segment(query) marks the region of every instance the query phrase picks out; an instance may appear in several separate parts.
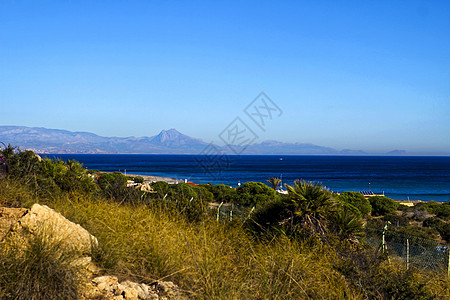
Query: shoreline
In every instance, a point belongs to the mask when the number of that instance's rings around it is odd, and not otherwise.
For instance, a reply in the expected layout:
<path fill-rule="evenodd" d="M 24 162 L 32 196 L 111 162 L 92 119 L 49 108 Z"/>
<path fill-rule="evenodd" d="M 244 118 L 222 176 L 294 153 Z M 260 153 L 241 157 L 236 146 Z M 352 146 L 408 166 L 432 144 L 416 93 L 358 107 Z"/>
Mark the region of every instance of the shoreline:
<path fill-rule="evenodd" d="M 167 182 L 168 184 L 172 184 L 183 183 L 185 179 L 178 179 L 170 177 L 159 176 L 153 175 L 147 175 L 124 173 L 120 171 L 111 172 L 105 171 L 98 171 L 101 173 L 113 173 L 118 172 L 125 176 L 130 177 L 135 177 L 139 176 L 144 178 L 144 182 L 149 183 L 160 181 Z M 398 203 L 400 203 L 407 206 L 411 206 L 421 202 L 427 202 L 434 201 L 440 204 L 448 202 L 450 200 L 444 201 L 443 202 L 434 200 L 414 199 L 409 200 L 405 199 L 398 199 L 390 198 L 392 199 Z"/>
<path fill-rule="evenodd" d="M 125 176 L 130 177 L 140 177 L 144 178 L 144 182 L 148 182 L 152 183 L 153 182 L 162 181 L 166 182 L 170 184 L 175 184 L 180 182 L 183 180 L 178 180 L 174 178 L 168 177 L 159 176 L 151 175 L 130 174 L 128 173 L 124 174 L 123 172 L 118 172 Z M 113 172 L 103 171 L 99 171 L 99 173 L 115 173 L 119 171 Z"/>

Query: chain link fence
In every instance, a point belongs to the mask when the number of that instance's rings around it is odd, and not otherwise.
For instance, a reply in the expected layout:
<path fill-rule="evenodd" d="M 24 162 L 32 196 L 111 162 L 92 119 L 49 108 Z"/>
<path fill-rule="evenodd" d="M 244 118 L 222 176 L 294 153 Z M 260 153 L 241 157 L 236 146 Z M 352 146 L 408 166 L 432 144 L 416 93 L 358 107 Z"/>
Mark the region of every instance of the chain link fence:
<path fill-rule="evenodd" d="M 450 276 L 450 249 L 449 245 L 444 245 L 435 240 L 423 238 L 393 231 L 389 231 L 386 225 L 383 230 L 375 229 L 366 229 L 365 234 L 365 242 L 374 247 L 387 254 L 390 259 L 399 261 L 404 264 L 405 268 L 426 269 L 438 272 L 442 272 Z M 217 221 L 231 221 L 234 219 L 239 219 L 242 221 L 248 218 L 254 209 L 239 205 L 227 204 L 222 203 L 215 208 Z"/>
<path fill-rule="evenodd" d="M 450 276 L 450 255 L 449 246 L 440 244 L 437 240 L 426 239 L 407 234 L 390 231 L 385 226 L 384 230 L 366 230 L 366 242 L 371 245 L 379 248 L 382 252 L 386 253 L 390 259 L 395 259 L 404 264 L 406 268 L 426 269 L 438 272 L 444 272 Z"/>

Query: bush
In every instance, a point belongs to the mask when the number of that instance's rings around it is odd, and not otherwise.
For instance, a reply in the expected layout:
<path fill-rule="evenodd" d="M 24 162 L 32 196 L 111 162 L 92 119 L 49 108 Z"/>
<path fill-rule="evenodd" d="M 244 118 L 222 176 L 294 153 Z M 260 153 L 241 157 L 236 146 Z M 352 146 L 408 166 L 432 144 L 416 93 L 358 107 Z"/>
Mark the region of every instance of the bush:
<path fill-rule="evenodd" d="M 29 183 L 34 180 L 34 175 L 38 172 L 40 163 L 39 159 L 34 152 L 29 150 L 23 151 L 20 148 L 9 145 L 5 149 L 1 150 L 0 149 L 0 153 L 4 156 L 5 161 L 9 164 L 9 172 L 8 176 L 13 178 L 22 182 Z"/>
<path fill-rule="evenodd" d="M 135 191 L 134 189 L 130 189 L 126 187 L 127 177 L 122 174 L 118 172 L 113 173 L 101 173 L 98 179 L 98 184 L 101 190 L 103 195 L 107 198 L 113 199 L 117 201 L 124 201 L 133 199 L 132 195 Z"/>
<path fill-rule="evenodd" d="M 440 207 L 435 210 L 436 216 L 446 220 L 450 220 L 450 202 L 446 202 L 446 203 L 441 204 L 438 206 Z"/>
<path fill-rule="evenodd" d="M 376 196 L 368 198 L 372 207 L 372 215 L 375 216 L 380 216 L 394 213 L 397 208 L 397 203 L 393 200 L 387 197 L 383 196 Z"/>
<path fill-rule="evenodd" d="M 357 208 L 362 216 L 369 214 L 372 210 L 372 207 L 369 200 L 367 199 L 360 193 L 358 192 L 349 191 L 341 193 L 338 197 L 338 200 L 345 202 L 352 205 Z"/>
<path fill-rule="evenodd" d="M 180 183 L 169 185 L 167 193 L 166 204 L 180 212 L 180 213 L 190 221 L 198 221 L 202 219 L 205 213 L 207 206 L 207 202 L 212 200 L 213 195 L 209 191 L 202 187 L 198 188 L 185 183 Z"/>
<path fill-rule="evenodd" d="M 151 184 L 152 189 L 155 191 L 157 196 L 161 199 L 167 194 L 169 189 L 169 184 L 166 182 L 162 181 L 158 181 Z"/>
<path fill-rule="evenodd" d="M 444 225 L 445 223 L 444 221 L 437 217 L 430 217 L 432 218 L 428 218 L 423 221 L 423 227 L 438 228 Z"/>
<path fill-rule="evenodd" d="M 450 243 L 450 223 L 447 223 L 437 228 L 438 231 L 442 238 L 443 239 L 448 243 Z"/>
<path fill-rule="evenodd" d="M 136 183 L 140 183 L 140 184 L 144 183 L 144 178 L 141 176 L 135 176 L 137 177 L 133 177 L 132 180 Z"/>
<path fill-rule="evenodd" d="M 246 223 L 247 228 L 251 230 L 252 233 L 262 236 L 267 236 L 270 238 L 274 235 L 276 235 L 281 232 L 283 232 L 288 235 L 292 234 L 295 230 L 295 228 L 290 226 L 292 224 L 288 223 L 284 224 L 282 221 L 289 218 L 293 213 L 293 207 L 289 208 L 289 204 L 278 199 L 276 199 L 265 203 L 257 209 L 254 212 Z"/>
<path fill-rule="evenodd" d="M 208 189 L 213 195 L 214 201 L 217 202 L 231 203 L 235 203 L 237 198 L 237 193 L 235 189 L 223 184 L 214 185 L 206 184 L 204 185 L 199 185 Z"/>
<path fill-rule="evenodd" d="M 276 194 L 274 190 L 263 183 L 257 182 L 247 182 L 241 186 L 236 189 L 237 194 L 236 203 L 244 205 L 252 206 L 265 203 L 270 201 L 274 199 Z"/>
<path fill-rule="evenodd" d="M 408 226 L 410 222 L 410 219 L 405 215 L 401 215 L 401 216 L 394 214 L 389 214 L 385 216 L 381 219 L 385 222 L 390 221 L 392 225 L 392 226 L 397 227 L 404 226 Z"/>

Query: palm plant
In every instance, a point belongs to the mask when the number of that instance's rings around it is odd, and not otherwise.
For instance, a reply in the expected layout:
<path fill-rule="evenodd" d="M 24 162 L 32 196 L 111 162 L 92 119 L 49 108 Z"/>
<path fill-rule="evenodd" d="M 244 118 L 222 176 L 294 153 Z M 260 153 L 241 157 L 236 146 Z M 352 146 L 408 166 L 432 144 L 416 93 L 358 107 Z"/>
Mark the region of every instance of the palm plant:
<path fill-rule="evenodd" d="M 360 217 L 351 211 L 346 209 L 343 207 L 337 210 L 331 215 L 330 219 L 331 231 L 338 236 L 340 240 L 346 240 L 354 243 L 358 243 L 358 237 L 362 236 L 363 223 Z"/>
<path fill-rule="evenodd" d="M 306 230 L 314 234 L 328 234 L 326 214 L 333 205 L 334 201 L 331 192 L 318 183 L 307 182 L 302 180 L 296 180 L 294 186 L 286 185 L 287 190 L 294 207 L 295 215 L 295 219 L 294 223 L 298 223 L 302 226 L 302 230 Z"/>
<path fill-rule="evenodd" d="M 278 186 L 281 182 L 281 179 L 276 177 L 271 177 L 266 181 L 270 183 L 274 190 L 276 190 Z"/>

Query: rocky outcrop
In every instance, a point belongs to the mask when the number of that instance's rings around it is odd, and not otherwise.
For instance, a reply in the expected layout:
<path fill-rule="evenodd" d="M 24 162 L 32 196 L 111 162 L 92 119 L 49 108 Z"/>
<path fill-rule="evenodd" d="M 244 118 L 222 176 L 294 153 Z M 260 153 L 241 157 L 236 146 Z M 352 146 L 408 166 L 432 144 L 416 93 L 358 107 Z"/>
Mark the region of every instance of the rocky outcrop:
<path fill-rule="evenodd" d="M 23 215 L 16 220 L 11 226 L 9 230 L 10 237 L 14 240 L 26 238 L 39 232 L 44 234 L 50 238 L 49 242 L 55 242 L 60 243 L 62 248 L 68 250 L 84 255 L 85 254 L 90 254 L 92 247 L 98 244 L 97 239 L 81 226 L 70 221 L 60 214 L 44 205 L 35 204 L 28 210 L 24 211 Z"/>
<path fill-rule="evenodd" d="M 122 299 L 135 300 L 142 299 L 163 300 L 168 299 L 187 299 L 181 295 L 178 287 L 171 282 L 157 281 L 150 284 L 137 283 L 129 281 L 128 280 L 120 282 L 116 276 L 101 276 L 92 279 L 88 285 L 84 294 L 85 299 Z"/>
<path fill-rule="evenodd" d="M 18 219 L 22 218 L 24 215 L 28 213 L 28 210 L 23 208 L 10 208 L 0 207 L 0 241 L 2 241 L 5 236 L 6 235 L 7 235 L 10 230 L 12 226 L 12 225 L 16 223 Z"/>
<path fill-rule="evenodd" d="M 68 220 L 63 216 L 52 209 L 44 205 L 34 204 L 30 209 L 18 208 L 8 208 L 0 207 L 0 244 L 8 238 L 8 245 L 15 247 L 18 251 L 27 245 L 27 240 L 39 233 L 44 233 L 49 242 L 57 242 L 60 246 L 60 251 L 67 251 L 76 256 L 75 264 L 82 268 L 81 275 L 83 278 L 82 291 L 79 299 L 127 299 L 131 300 L 146 299 L 186 299 L 179 290 L 178 286 L 171 282 L 155 281 L 150 284 L 137 283 L 127 280 L 119 282 L 117 276 L 102 276 L 96 277 L 102 272 L 92 261 L 90 256 L 92 247 L 98 244 L 97 239 L 81 226 Z"/>

